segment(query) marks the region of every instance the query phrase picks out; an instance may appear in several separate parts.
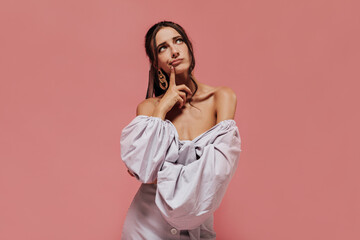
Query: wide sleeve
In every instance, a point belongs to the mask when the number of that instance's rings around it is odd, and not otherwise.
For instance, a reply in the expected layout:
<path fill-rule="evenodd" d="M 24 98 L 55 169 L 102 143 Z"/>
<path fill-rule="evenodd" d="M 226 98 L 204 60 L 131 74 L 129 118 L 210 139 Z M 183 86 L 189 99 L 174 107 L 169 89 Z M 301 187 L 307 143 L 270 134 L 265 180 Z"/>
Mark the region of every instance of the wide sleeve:
<path fill-rule="evenodd" d="M 241 149 L 241 141 L 238 129 L 234 121 L 224 121 L 220 130 L 216 132 L 212 141 L 205 145 L 199 158 L 188 165 L 177 164 L 176 162 L 165 161 L 158 174 L 156 198 L 156 204 L 164 218 L 173 226 L 180 230 L 196 228 L 209 218 L 219 206 L 229 183 L 236 169 Z"/>
<path fill-rule="evenodd" d="M 132 120 L 122 131 L 120 141 L 121 158 L 127 167 L 135 176 L 138 180 L 144 183 L 153 183 L 157 177 L 157 173 L 160 167 L 163 163 L 167 154 L 171 155 L 168 150 L 171 150 L 170 146 L 174 140 L 174 133 L 168 121 L 165 121 L 160 118 L 142 115 L 139 115 Z"/>

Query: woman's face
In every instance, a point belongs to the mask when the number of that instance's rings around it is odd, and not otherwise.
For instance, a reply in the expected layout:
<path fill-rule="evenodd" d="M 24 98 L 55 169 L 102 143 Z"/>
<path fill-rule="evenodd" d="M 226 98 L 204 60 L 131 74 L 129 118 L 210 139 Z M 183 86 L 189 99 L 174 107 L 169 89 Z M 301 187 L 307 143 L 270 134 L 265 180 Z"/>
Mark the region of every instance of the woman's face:
<path fill-rule="evenodd" d="M 188 71 L 191 61 L 188 48 L 186 44 L 181 36 L 176 30 L 171 27 L 162 27 L 157 33 L 155 38 L 156 42 L 156 47 L 155 51 L 158 56 L 158 68 L 163 69 L 166 73 L 170 74 L 170 65 L 173 65 L 177 75 Z M 174 62 L 172 61 L 177 60 Z"/>

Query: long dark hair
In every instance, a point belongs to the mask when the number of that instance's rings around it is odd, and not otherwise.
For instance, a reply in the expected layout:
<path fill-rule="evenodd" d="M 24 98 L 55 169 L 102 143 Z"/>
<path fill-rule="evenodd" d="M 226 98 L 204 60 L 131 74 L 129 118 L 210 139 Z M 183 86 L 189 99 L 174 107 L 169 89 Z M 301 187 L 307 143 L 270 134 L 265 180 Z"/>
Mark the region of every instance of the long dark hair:
<path fill-rule="evenodd" d="M 149 83 L 146 98 L 151 98 L 155 92 L 155 96 L 159 96 L 166 92 L 167 89 L 164 90 L 160 88 L 158 76 L 157 72 L 158 62 L 158 58 L 156 50 L 156 44 L 155 37 L 157 33 L 161 28 L 166 27 L 171 27 L 179 33 L 183 39 L 189 50 L 189 53 L 191 57 L 191 61 L 190 66 L 188 70 L 188 73 L 195 86 L 195 90 L 192 95 L 193 96 L 197 90 L 198 86 L 195 81 L 192 75 L 192 72 L 195 66 L 195 61 L 192 44 L 187 35 L 185 31 L 179 24 L 169 21 L 162 21 L 155 24 L 150 28 L 146 34 L 145 39 L 145 49 L 151 65 L 149 72 Z M 166 78 L 166 80 L 169 84 L 169 77 L 167 73 L 162 71 Z M 192 96 L 189 100 L 191 101 Z"/>

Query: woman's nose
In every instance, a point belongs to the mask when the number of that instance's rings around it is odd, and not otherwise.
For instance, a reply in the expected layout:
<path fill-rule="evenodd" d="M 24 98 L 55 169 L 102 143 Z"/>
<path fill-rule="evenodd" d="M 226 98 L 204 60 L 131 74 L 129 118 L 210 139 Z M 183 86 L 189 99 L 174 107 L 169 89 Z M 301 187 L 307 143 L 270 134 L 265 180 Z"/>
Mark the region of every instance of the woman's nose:
<path fill-rule="evenodd" d="M 171 49 L 172 58 L 173 57 L 175 57 L 179 55 L 179 52 L 177 48 L 173 46 Z"/>

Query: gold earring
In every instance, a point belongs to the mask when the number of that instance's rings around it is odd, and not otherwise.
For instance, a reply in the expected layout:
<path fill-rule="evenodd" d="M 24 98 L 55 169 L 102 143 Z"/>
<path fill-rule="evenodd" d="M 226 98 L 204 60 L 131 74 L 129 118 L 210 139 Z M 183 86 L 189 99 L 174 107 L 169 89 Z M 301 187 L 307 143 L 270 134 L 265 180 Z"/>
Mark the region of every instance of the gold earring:
<path fill-rule="evenodd" d="M 168 86 L 168 82 L 166 80 L 165 76 L 159 68 L 158 73 L 159 84 L 161 89 L 166 90 Z"/>

